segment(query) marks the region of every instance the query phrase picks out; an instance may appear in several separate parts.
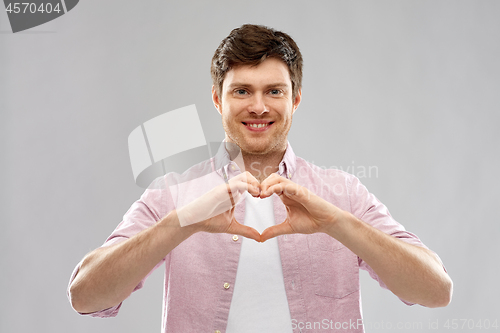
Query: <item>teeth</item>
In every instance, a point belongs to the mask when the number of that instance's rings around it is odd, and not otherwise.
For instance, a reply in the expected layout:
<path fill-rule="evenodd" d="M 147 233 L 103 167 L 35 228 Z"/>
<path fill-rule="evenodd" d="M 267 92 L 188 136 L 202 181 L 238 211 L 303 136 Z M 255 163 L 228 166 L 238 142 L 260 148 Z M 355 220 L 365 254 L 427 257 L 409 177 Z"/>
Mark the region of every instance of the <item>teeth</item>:
<path fill-rule="evenodd" d="M 264 127 L 269 125 L 271 123 L 266 123 L 268 124 L 248 124 L 248 126 L 256 128 L 259 128 Z"/>

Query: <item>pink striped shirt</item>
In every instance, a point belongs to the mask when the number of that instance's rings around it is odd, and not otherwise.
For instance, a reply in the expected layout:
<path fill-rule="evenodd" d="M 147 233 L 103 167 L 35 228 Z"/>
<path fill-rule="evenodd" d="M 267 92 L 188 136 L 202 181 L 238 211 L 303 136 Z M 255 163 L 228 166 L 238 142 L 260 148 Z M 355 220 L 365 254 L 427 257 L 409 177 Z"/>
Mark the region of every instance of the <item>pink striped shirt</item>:
<path fill-rule="evenodd" d="M 384 284 L 367 264 L 337 240 L 323 233 L 309 235 L 299 234 L 278 236 L 278 242 L 285 288 L 294 332 L 318 332 L 341 327 L 343 332 L 364 332 L 361 319 L 359 269 L 364 269 L 385 288 Z M 165 263 L 165 288 L 162 332 L 176 333 L 181 332 L 225 332 L 237 270 L 241 245 L 241 237 L 227 234 L 213 234 L 201 232 L 193 235 L 170 252 L 157 266 Z M 387 208 L 352 175 L 335 169 L 323 169 L 296 156 L 289 144 L 279 168 L 279 174 L 310 190 L 335 205 L 385 233 L 415 245 L 425 247 L 420 240 L 392 218 Z M 127 239 L 151 226 L 175 208 L 181 199 L 209 190 L 198 182 L 193 182 L 179 194 L 171 184 L 179 181 L 175 175 L 169 174 L 159 179 L 135 202 L 124 216 L 123 220 L 108 238 L 103 246 L 107 246 Z M 197 175 L 211 173 L 219 182 L 223 182 L 222 168 L 230 179 L 240 172 L 236 164 L 230 161 L 224 149 L 214 158 L 192 168 L 182 176 L 192 179 Z M 275 223 L 281 223 L 286 218 L 286 210 L 278 196 L 273 195 Z M 116 316 L 122 303 L 114 307 L 90 314 L 96 317 L 109 317 Z M 245 201 L 240 201 L 235 208 L 235 218 L 243 224 L 245 213 Z M 74 270 L 71 280 L 77 275 L 79 265 Z M 144 279 L 135 290 L 143 287 Z"/>

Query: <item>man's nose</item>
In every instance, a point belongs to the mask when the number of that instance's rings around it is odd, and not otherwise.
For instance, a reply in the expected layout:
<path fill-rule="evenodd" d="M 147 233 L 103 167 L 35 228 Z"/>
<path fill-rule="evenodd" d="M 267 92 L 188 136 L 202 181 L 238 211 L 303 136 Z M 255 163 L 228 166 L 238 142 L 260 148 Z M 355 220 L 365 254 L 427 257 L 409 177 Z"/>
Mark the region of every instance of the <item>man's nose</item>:
<path fill-rule="evenodd" d="M 269 111 L 265 103 L 263 96 L 260 94 L 254 94 L 251 99 L 251 103 L 249 106 L 249 112 L 254 113 L 258 115 L 260 115 L 264 113 Z"/>

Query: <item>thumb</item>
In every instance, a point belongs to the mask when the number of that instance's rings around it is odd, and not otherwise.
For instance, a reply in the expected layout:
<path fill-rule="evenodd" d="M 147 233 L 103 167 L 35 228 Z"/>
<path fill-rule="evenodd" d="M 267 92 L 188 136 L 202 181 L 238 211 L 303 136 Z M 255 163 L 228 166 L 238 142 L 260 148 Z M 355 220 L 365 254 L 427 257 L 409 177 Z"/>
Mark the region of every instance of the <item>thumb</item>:
<path fill-rule="evenodd" d="M 244 225 L 243 225 L 238 222 L 233 218 L 226 232 L 227 233 L 240 235 L 254 240 L 258 242 L 262 241 L 261 240 L 261 236 L 259 232 L 255 229 L 251 227 Z"/>
<path fill-rule="evenodd" d="M 288 219 L 283 222 L 277 225 L 272 226 L 265 229 L 260 236 L 260 242 L 264 242 L 269 239 L 276 237 L 280 235 L 289 234 L 294 234 L 295 232 L 291 226 L 288 222 Z"/>

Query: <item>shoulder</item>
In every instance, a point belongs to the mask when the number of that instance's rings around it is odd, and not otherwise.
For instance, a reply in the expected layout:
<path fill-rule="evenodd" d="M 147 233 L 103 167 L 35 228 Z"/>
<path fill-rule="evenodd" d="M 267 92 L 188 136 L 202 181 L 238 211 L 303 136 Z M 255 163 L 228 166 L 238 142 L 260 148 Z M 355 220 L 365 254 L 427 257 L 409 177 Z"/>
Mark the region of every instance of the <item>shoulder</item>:
<path fill-rule="evenodd" d="M 311 181 L 314 181 L 317 177 L 325 181 L 350 184 L 357 179 L 354 175 L 339 169 L 333 168 L 328 168 L 316 165 L 300 157 L 296 157 L 296 167 L 295 174 L 299 177 L 304 178 L 310 178 Z"/>
<path fill-rule="evenodd" d="M 330 202 L 342 209 L 350 211 L 351 209 L 351 197 L 353 193 L 353 186 L 359 182 L 355 176 L 345 171 L 333 168 L 327 168 L 318 166 L 299 157 L 297 157 L 295 175 L 292 180 L 298 184 L 305 187 L 317 195 Z"/>
<path fill-rule="evenodd" d="M 211 158 L 198 163 L 190 167 L 183 172 L 182 173 L 172 172 L 167 173 L 164 175 L 155 179 L 148 188 L 150 189 L 165 189 L 175 185 L 193 180 L 210 174 L 215 171 L 213 162 L 213 158 Z"/>

